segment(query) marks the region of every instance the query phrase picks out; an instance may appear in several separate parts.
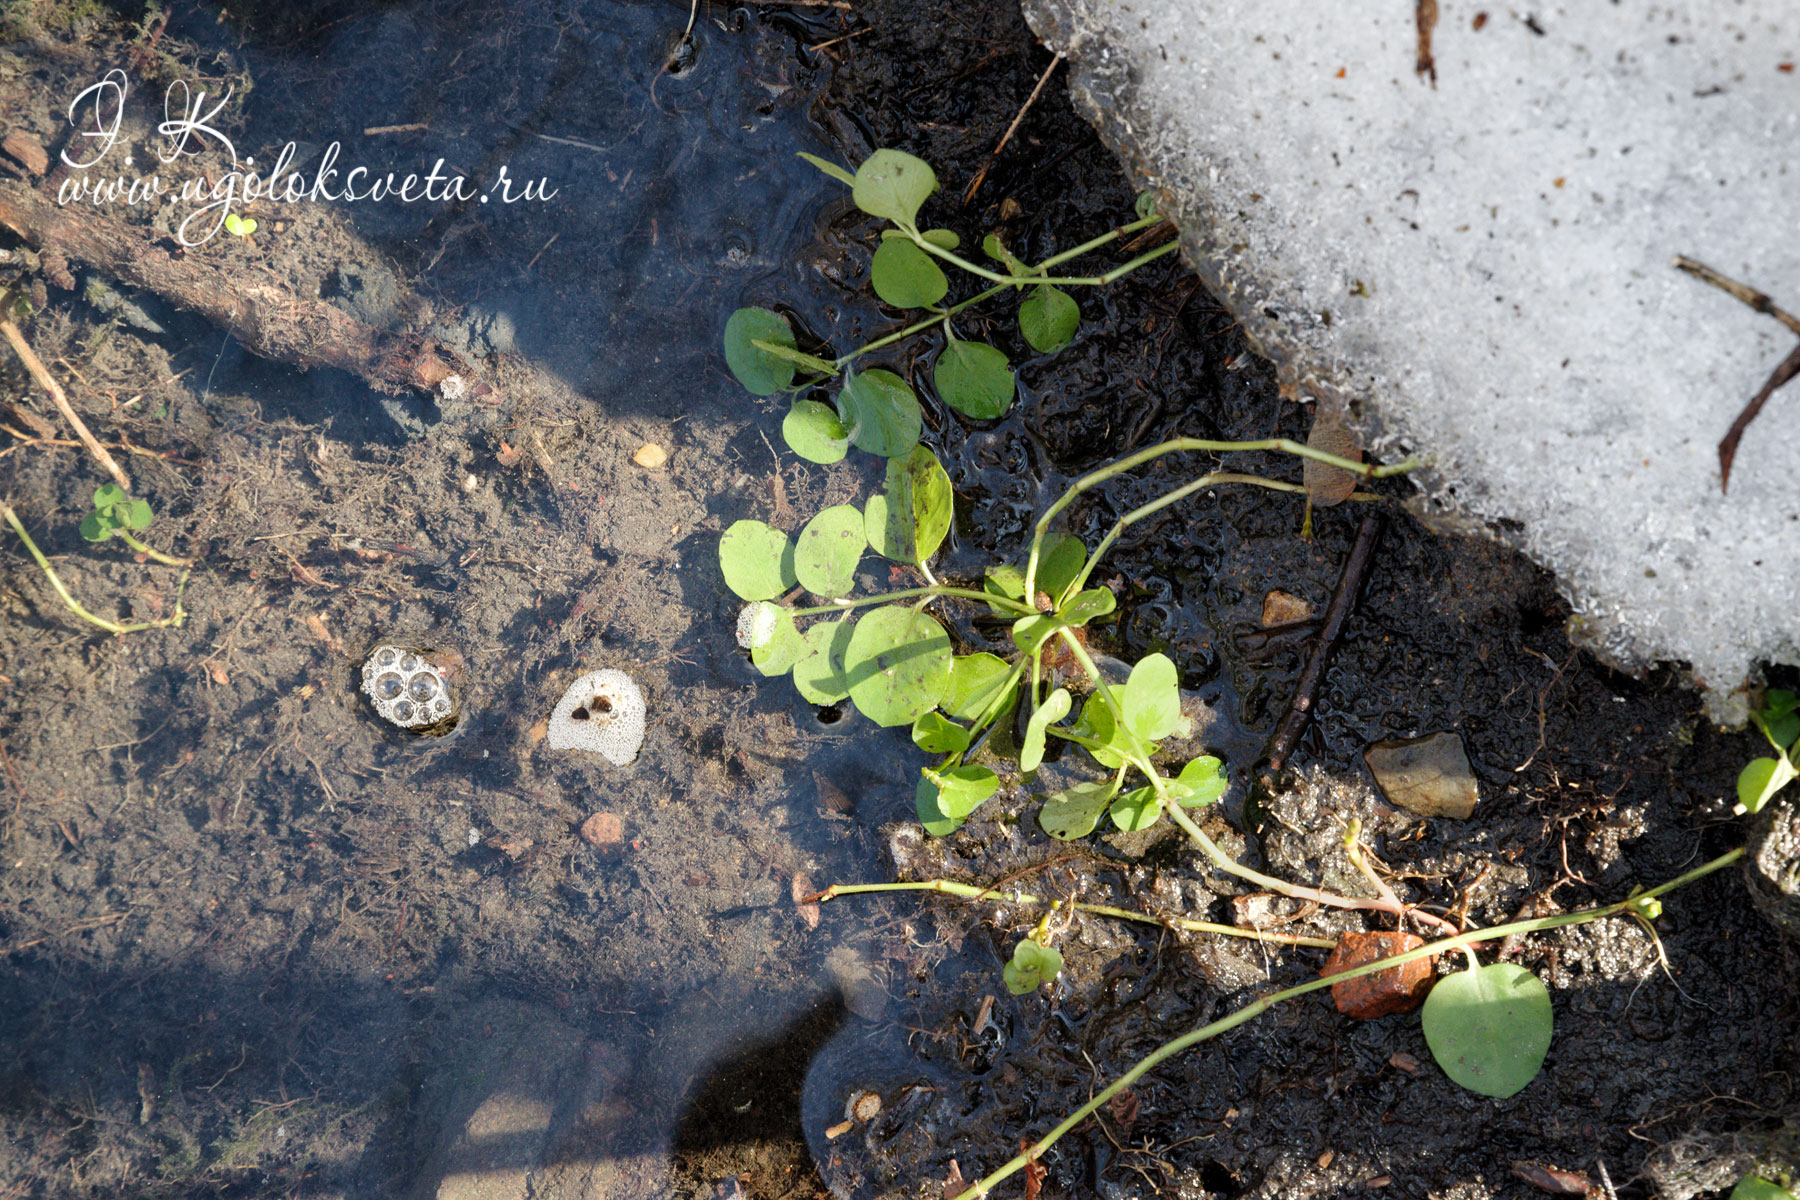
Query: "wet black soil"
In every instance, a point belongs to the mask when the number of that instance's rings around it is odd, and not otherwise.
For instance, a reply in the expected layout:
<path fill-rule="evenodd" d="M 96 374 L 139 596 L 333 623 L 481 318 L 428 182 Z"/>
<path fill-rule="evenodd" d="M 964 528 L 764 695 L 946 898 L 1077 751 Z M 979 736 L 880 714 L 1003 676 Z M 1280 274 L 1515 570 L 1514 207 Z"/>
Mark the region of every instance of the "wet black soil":
<path fill-rule="evenodd" d="M 1013 998 L 998 970 L 1036 914 L 904 897 L 797 908 L 792 897 L 836 879 L 1027 877 L 1038 891 L 1222 920 L 1237 889 L 1171 839 L 1055 846 L 1036 828 L 1033 788 L 1009 786 L 956 836 L 933 842 L 912 825 L 912 746 L 852 715 L 830 722 L 742 659 L 713 553 L 719 529 L 744 516 L 796 531 L 813 511 L 867 491 L 869 461 L 816 469 L 780 449 L 778 407 L 748 398 L 723 369 L 717 336 L 737 304 L 776 306 L 841 350 L 895 324 L 863 291 L 874 230 L 794 150 L 850 161 L 891 145 L 930 159 L 946 186 L 926 215 L 973 238 L 999 228 L 1027 259 L 1096 235 L 1130 212 L 1134 190 L 1051 81 L 968 207 L 958 201 L 1050 61 L 1009 6 L 908 3 L 703 6 L 692 51 L 672 59 L 686 5 L 177 6 L 161 33 L 103 7 L 27 2 L 0 32 L 0 114 L 54 148 L 69 99 L 114 65 L 154 97 L 173 76 L 249 85 L 230 131 L 244 153 L 341 139 L 359 164 L 553 179 L 560 195 L 538 206 L 318 204 L 257 209 L 258 234 L 200 249 L 384 326 L 433 332 L 481 363 L 497 392 L 463 404 L 379 395 L 351 376 L 270 365 L 154 296 L 131 295 L 163 330 L 126 323 L 84 291 L 54 289 L 24 330 L 104 441 L 130 440 L 124 463 L 157 512 L 153 544 L 204 559 L 186 585 L 187 625 L 110 639 L 72 619 L 7 531 L 0 653 L 0 1196 L 450 1196 L 481 1154 L 514 1195 L 748 1195 L 898 1194 L 995 1167 L 1158 1042 L 1313 973 L 1322 957 L 1080 918 L 1062 938 L 1069 969 L 1054 990 Z M 1351 815 L 1409 896 L 1497 923 L 1541 899 L 1562 910 L 1613 900 L 1744 841 L 1724 798 L 1754 743 L 1710 728 L 1673 672 L 1628 678 L 1572 647 L 1553 581 L 1509 552 L 1415 522 L 1399 482 L 1373 573 L 1290 773 L 1256 793 L 1251 771 L 1302 667 L 1305 641 L 1250 647 L 1268 590 L 1325 602 L 1356 529 L 1354 506 L 1320 512 L 1307 542 L 1295 498 L 1223 488 L 1129 531 L 1103 573 L 1121 601 L 1098 646 L 1124 660 L 1163 650 L 1178 662 L 1205 747 L 1227 759 L 1235 784 L 1213 833 L 1282 876 L 1352 888 L 1339 839 Z M 1672 898 L 1658 927 L 1674 978 L 1627 921 L 1532 937 L 1515 950 L 1557 997 L 1557 1035 L 1543 1076 L 1507 1102 L 1466 1094 L 1435 1070 L 1413 1017 L 1354 1023 L 1309 997 L 1163 1068 L 1136 1088 L 1136 1109 L 1081 1128 L 1046 1159 L 1045 1195 L 1524 1195 L 1517 1159 L 1609 1176 L 1627 1197 L 1724 1187 L 1793 1112 L 1798 960 L 1729 873 Z M 1310 421 L 1186 270 L 1167 260 L 1084 302 L 1084 332 L 1056 357 L 1030 356 L 1003 310 L 969 325 L 1021 360 L 1022 403 L 998 423 L 969 423 L 927 398 L 929 432 L 960 501 L 942 572 L 960 576 L 1018 550 L 1033 512 L 1083 469 L 1169 436 L 1303 438 Z M 75 533 L 101 474 L 80 449 L 8 439 L 0 487 L 81 598 L 107 614 L 168 612 L 177 574 Z M 355 687 L 361 653 L 384 637 L 453 647 L 469 674 L 462 721 L 446 739 L 383 731 Z M 1462 733 L 1483 797 L 1471 821 L 1419 821 L 1380 801 L 1360 759 L 1369 742 L 1443 729 Z M 538 723 L 579 673 L 626 668 L 650 695 L 651 733 L 630 768 L 548 751 Z M 1117 515 L 1202 468 L 1167 460 L 1076 505 L 1066 524 L 1092 543 Z M 861 1088 L 881 1094 L 883 1115 L 828 1138 Z M 617 815 L 624 836 L 595 847 L 577 829 L 598 811 Z M 1240 454 L 1229 467 L 1297 480 L 1291 460 Z M 883 361 L 929 387 L 922 343 Z M 9 357 L 7 394 L 55 418 Z M 671 452 L 662 469 L 631 461 L 646 442 Z M 1092 773 L 1069 754 L 1044 776 Z"/>

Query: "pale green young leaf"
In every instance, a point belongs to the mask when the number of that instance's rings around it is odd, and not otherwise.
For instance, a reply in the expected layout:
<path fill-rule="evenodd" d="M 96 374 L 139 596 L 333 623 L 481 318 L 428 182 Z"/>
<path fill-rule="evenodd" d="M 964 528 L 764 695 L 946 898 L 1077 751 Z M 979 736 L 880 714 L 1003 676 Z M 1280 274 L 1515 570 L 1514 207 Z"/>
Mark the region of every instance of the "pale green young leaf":
<path fill-rule="evenodd" d="M 1028 772 L 1035 770 L 1041 764 L 1045 748 L 1046 729 L 1049 725 L 1062 719 L 1069 713 L 1072 703 L 1071 694 L 1065 689 L 1059 687 L 1053 691 L 1029 717 L 1020 752 L 1019 763 L 1021 771 Z"/>
<path fill-rule="evenodd" d="M 814 400 L 798 400 L 791 407 L 782 424 L 782 435 L 790 449 L 806 460 L 824 465 L 837 462 L 845 457 L 849 444 L 849 437 L 835 411 L 829 406 Z"/>
<path fill-rule="evenodd" d="M 793 587 L 797 581 L 794 568 L 793 548 L 786 534 L 756 520 L 739 520 L 727 529 L 719 543 L 720 566 L 727 584 L 740 598 L 750 601 L 771 599 Z"/>
<path fill-rule="evenodd" d="M 852 173 L 843 167 L 818 156 L 805 152 L 797 152 L 798 156 L 832 178 L 853 187 L 855 182 L 855 178 Z"/>
<path fill-rule="evenodd" d="M 880 607 L 857 621 L 844 660 L 850 695 L 858 710 L 880 726 L 908 725 L 938 704 L 948 684 L 952 657 L 949 636 L 932 616 L 909 607 Z"/>
<path fill-rule="evenodd" d="M 997 791 L 999 786 L 998 777 L 989 769 L 976 766 L 960 766 L 937 771 L 926 769 L 924 773 L 939 789 L 938 807 L 946 815 L 959 820 L 964 819 Z"/>
<path fill-rule="evenodd" d="M 1109 780 L 1079 783 L 1048 796 L 1038 816 L 1039 824 L 1048 835 L 1063 841 L 1084 837 L 1091 832 L 1117 791 L 1118 783 Z"/>
<path fill-rule="evenodd" d="M 794 363 L 752 344 L 757 341 L 794 348 L 795 341 L 791 326 L 780 314 L 759 307 L 745 307 L 735 311 L 728 320 L 724 336 L 724 349 L 729 369 L 738 380 L 752 395 L 767 396 L 784 390 L 792 385 L 795 369 Z"/>
<path fill-rule="evenodd" d="M 1079 537 L 1065 532 L 1055 531 L 1046 534 L 1041 550 L 1037 575 L 1035 582 L 1037 589 L 1054 599 L 1060 597 L 1081 571 L 1086 562 L 1086 547 Z"/>
<path fill-rule="evenodd" d="M 887 304 L 906 309 L 931 307 L 939 303 L 948 292 L 948 280 L 938 264 L 910 240 L 898 238 L 882 241 L 874 254 L 871 266 L 871 284 L 878 297 Z"/>
<path fill-rule="evenodd" d="M 959 656 L 953 660 L 950 681 L 941 703 L 944 710 L 949 716 L 959 720 L 975 721 L 984 716 L 1004 692 L 1012 675 L 1010 666 L 997 656 L 984 652 Z"/>
<path fill-rule="evenodd" d="M 922 826 L 929 835 L 940 837 L 946 836 L 964 825 L 964 816 L 951 816 L 943 810 L 940 788 L 927 772 L 923 773 L 915 791 L 915 811 Z"/>
<path fill-rule="evenodd" d="M 1116 600 L 1112 592 L 1103 587 L 1085 589 L 1068 599 L 1058 611 L 1058 616 L 1070 625 L 1081 626 L 1090 621 L 1109 614 L 1115 610 Z"/>
<path fill-rule="evenodd" d="M 852 631 L 852 621 L 848 616 L 814 623 L 805 632 L 806 652 L 792 667 L 792 677 L 795 688 L 808 703 L 819 705 L 835 704 L 849 697 L 849 682 L 846 676 L 844 662 Z"/>
<path fill-rule="evenodd" d="M 974 419 L 991 419 L 1003 415 L 1013 402 L 1017 382 L 1004 353 L 993 347 L 979 342 L 951 340 L 939 356 L 933 370 L 933 380 L 940 396 L 948 406 Z"/>
<path fill-rule="evenodd" d="M 923 713 L 913 724 L 911 736 L 915 745 L 929 754 L 960 754 L 969 744 L 969 731 L 935 711 Z"/>
<path fill-rule="evenodd" d="M 776 614 L 772 630 L 751 649 L 751 660 L 761 674 L 772 677 L 787 673 L 807 652 L 805 637 L 798 631 L 790 610 L 776 606 L 769 606 Z"/>
<path fill-rule="evenodd" d="M 1109 809 L 1110 818 L 1116 827 L 1125 832 L 1137 832 L 1151 827 L 1162 816 L 1153 787 L 1140 787 L 1124 794 Z"/>
<path fill-rule="evenodd" d="M 953 231 L 946 229 L 932 229 L 923 231 L 921 235 L 924 240 L 942 249 L 949 251 L 954 251 L 960 246 L 960 237 Z"/>
<path fill-rule="evenodd" d="M 1147 741 L 1155 741 L 1184 730 L 1186 726 L 1181 714 L 1181 700 L 1178 674 L 1172 660 L 1159 652 L 1146 657 L 1135 664 L 1119 698 L 1124 721 L 1134 734 Z"/>
<path fill-rule="evenodd" d="M 1072 339 L 1079 324 L 1079 307 L 1069 295 L 1052 285 L 1040 284 L 1033 288 L 1020 306 L 1018 315 L 1021 332 L 1032 348 L 1040 353 L 1049 353 L 1060 349 Z"/>
<path fill-rule="evenodd" d="M 1028 938 L 1017 944 L 1011 960 L 1003 970 L 1003 979 L 1008 990 L 1017 996 L 1031 994 L 1041 985 L 1054 979 L 1062 968 L 1063 960 L 1060 952 Z"/>
<path fill-rule="evenodd" d="M 1425 1001 L 1421 1016 L 1424 1035 L 1435 1060 L 1454 1083 L 1483 1095 L 1506 1099 L 1524 1088 L 1540 1071 L 1552 1038 L 1554 1016 L 1548 991 L 1535 974 L 1513 963 L 1497 963 L 1440 978 Z"/>
<path fill-rule="evenodd" d="M 910 154 L 890 149 L 878 149 L 858 167 L 853 179 L 853 199 L 858 208 L 869 215 L 887 219 L 903 226 L 915 226 L 918 209 L 938 187 L 935 175 L 928 163 Z"/>
<path fill-rule="evenodd" d="M 852 505 L 838 505 L 824 509 L 812 518 L 799 535 L 794 550 L 795 571 L 798 582 L 816 595 L 829 599 L 846 595 L 853 586 L 855 569 L 866 545 L 863 513 Z"/>
<path fill-rule="evenodd" d="M 887 457 L 907 456 L 917 443 L 923 427 L 922 411 L 913 389 L 896 374 L 882 368 L 847 375 L 837 398 L 839 416 L 853 445 L 868 452 Z"/>

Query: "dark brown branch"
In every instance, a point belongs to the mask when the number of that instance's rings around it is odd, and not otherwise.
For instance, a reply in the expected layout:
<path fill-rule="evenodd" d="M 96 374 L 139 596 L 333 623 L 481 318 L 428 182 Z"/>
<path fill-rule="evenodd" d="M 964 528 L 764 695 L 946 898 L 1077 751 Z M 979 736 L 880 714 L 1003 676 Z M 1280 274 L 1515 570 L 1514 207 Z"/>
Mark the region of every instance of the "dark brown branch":
<path fill-rule="evenodd" d="M 216 247 L 206 246 L 184 253 L 155 231 L 91 211 L 58 207 L 51 198 L 21 183 L 0 180 L 0 222 L 39 248 L 88 263 L 102 274 L 152 292 L 229 330 L 247 349 L 263 357 L 303 367 L 328 366 L 356 373 L 379 390 L 392 393 L 408 388 L 430 391 L 451 375 L 460 375 L 474 388 L 481 378 L 470 364 L 447 346 L 418 334 L 379 331 L 324 301 L 298 298 L 279 285 L 226 260 Z"/>
<path fill-rule="evenodd" d="M 1746 405 L 1734 421 L 1718 447 L 1721 470 L 1721 491 L 1727 490 L 1732 464 L 1742 435 L 1774 392 L 1800 374 L 1800 343 L 1776 368 L 1764 385 Z"/>
<path fill-rule="evenodd" d="M 1764 385 L 1743 408 L 1718 446 L 1721 471 L 1721 491 L 1727 491 L 1731 469 L 1743 433 L 1756 418 L 1771 395 L 1800 373 L 1800 345 L 1796 347 L 1776 368 Z M 1673 260 L 1674 266 L 1728 293 L 1757 312 L 1774 317 L 1791 331 L 1800 334 L 1800 318 L 1778 307 L 1767 294 L 1725 276 L 1711 267 L 1678 254 Z"/>
<path fill-rule="evenodd" d="M 1288 710 L 1281 719 L 1270 742 L 1266 760 L 1272 770 L 1280 770 L 1293 751 L 1312 714 L 1327 667 L 1371 567 L 1382 524 L 1381 513 L 1372 512 L 1364 516 L 1324 616 L 1323 624 Z"/>

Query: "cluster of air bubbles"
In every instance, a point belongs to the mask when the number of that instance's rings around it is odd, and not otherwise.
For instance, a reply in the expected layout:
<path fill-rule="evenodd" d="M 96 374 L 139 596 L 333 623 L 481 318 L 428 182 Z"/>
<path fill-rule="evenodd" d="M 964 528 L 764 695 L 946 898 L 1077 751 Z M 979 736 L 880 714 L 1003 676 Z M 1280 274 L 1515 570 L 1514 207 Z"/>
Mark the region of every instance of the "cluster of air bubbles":
<path fill-rule="evenodd" d="M 362 690 L 370 699 L 378 715 L 397 727 L 417 730 L 440 724 L 452 714 L 453 702 L 450 686 L 443 672 L 417 651 L 384 644 L 376 647 L 364 662 L 362 670 Z"/>
<path fill-rule="evenodd" d="M 764 601 L 758 601 L 748 605 L 740 612 L 736 626 L 736 636 L 739 646 L 745 649 L 756 649 L 768 643 L 775 631 L 781 612 L 779 607 Z"/>

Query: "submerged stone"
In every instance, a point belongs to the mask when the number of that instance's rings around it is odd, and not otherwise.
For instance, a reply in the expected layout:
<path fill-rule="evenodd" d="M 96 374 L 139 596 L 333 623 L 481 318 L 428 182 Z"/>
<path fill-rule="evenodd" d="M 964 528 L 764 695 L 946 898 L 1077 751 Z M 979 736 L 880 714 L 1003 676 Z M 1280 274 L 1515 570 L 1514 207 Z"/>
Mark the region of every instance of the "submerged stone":
<path fill-rule="evenodd" d="M 1478 788 L 1459 734 L 1442 732 L 1415 739 L 1384 742 L 1370 747 L 1364 756 L 1368 765 L 1389 802 L 1422 816 L 1466 819 L 1471 816 L 1478 801 Z"/>

